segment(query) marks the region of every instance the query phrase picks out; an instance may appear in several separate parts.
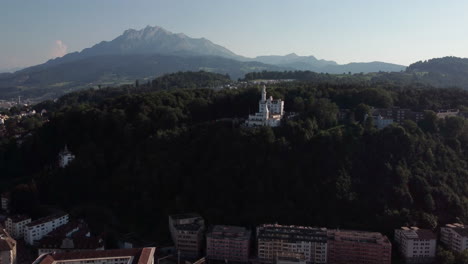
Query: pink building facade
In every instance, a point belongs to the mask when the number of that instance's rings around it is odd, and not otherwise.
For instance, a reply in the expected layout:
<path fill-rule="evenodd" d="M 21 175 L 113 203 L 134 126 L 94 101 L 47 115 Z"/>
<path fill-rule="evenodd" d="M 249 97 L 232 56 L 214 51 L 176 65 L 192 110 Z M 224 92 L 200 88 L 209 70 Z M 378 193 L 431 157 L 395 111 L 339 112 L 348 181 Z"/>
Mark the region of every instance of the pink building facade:
<path fill-rule="evenodd" d="M 233 262 L 248 262 L 249 258 L 250 241 L 251 237 L 251 231 L 242 227 L 218 225 L 210 229 L 206 236 L 207 240 L 207 259 L 228 261 Z"/>

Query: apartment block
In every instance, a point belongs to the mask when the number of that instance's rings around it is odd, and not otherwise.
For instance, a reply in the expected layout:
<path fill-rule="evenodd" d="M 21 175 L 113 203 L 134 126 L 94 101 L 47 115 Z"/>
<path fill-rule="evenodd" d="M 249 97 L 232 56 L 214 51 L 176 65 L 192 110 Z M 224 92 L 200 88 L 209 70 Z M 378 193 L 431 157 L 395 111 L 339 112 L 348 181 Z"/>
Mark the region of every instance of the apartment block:
<path fill-rule="evenodd" d="M 31 224 L 31 218 L 27 216 L 23 215 L 14 215 L 16 216 L 8 217 L 5 222 L 5 227 L 7 231 L 13 238 L 18 239 L 23 239 L 25 233 L 26 227 L 30 222 Z"/>
<path fill-rule="evenodd" d="M 206 254 L 208 259 L 217 260 L 223 260 L 237 262 L 248 262 L 249 258 L 249 252 L 251 235 L 251 231 L 242 227 L 218 225 L 213 227 L 208 231 L 206 236 L 207 244 L 207 250 Z"/>
<path fill-rule="evenodd" d="M 263 263 L 274 263 L 278 258 L 282 259 L 287 258 L 302 259 L 309 263 L 327 263 L 327 232 L 326 228 L 317 228 L 301 226 L 270 224 L 267 224 L 257 227 L 257 246 L 259 260 Z"/>
<path fill-rule="evenodd" d="M 391 244 L 387 237 L 379 233 L 372 232 L 345 230 L 328 230 L 328 264 L 391 264 Z"/>
<path fill-rule="evenodd" d="M 407 263 L 432 263 L 435 259 L 436 254 L 437 238 L 436 234 L 430 230 L 424 229 L 420 229 L 416 227 L 403 227 L 400 229 L 395 229 L 395 242 L 397 246 L 399 251 L 404 258 Z"/>
<path fill-rule="evenodd" d="M 468 227 L 461 224 L 455 223 L 453 224 L 448 224 L 444 227 L 441 227 L 440 236 L 440 241 L 444 244 L 450 249 L 454 251 L 459 252 L 468 249 Z"/>
<path fill-rule="evenodd" d="M 81 251 L 61 253 L 54 253 L 44 254 L 38 257 L 32 264 L 110 264 L 154 264 L 154 259 L 155 247 L 147 247 L 149 248 L 129 249 L 108 250 L 96 251 Z"/>
<path fill-rule="evenodd" d="M 200 215 L 196 214 L 181 214 L 177 215 L 173 215 L 169 216 L 169 227 L 172 239 L 180 255 L 186 258 L 197 258 L 201 256 L 203 245 L 204 240 L 203 240 L 205 229 L 204 219 Z"/>
<path fill-rule="evenodd" d="M 49 233 L 54 230 L 63 225 L 67 224 L 69 220 L 69 215 L 65 213 L 61 213 L 39 219 L 32 222 L 26 225 L 26 227 L 24 235 L 24 239 L 27 244 L 32 245 L 37 241 L 41 239 Z"/>

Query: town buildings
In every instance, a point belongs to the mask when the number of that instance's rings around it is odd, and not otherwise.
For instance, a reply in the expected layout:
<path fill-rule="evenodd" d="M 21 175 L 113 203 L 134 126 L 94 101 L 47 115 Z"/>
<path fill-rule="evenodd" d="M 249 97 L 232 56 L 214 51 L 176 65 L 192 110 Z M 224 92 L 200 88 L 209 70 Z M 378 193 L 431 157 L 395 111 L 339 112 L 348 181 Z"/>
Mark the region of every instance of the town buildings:
<path fill-rule="evenodd" d="M 17 216 L 12 216 L 7 218 L 5 222 L 5 227 L 7 231 L 13 238 L 18 239 L 23 239 L 25 233 L 26 227 L 27 224 L 31 223 L 31 218 L 27 216 L 21 215 L 15 215 Z"/>
<path fill-rule="evenodd" d="M 402 255 L 407 263 L 432 263 L 435 259 L 436 253 L 437 235 L 430 230 L 424 229 L 420 229 L 416 227 L 403 227 L 400 229 L 395 230 L 395 242 L 397 246 L 399 251 Z"/>
<path fill-rule="evenodd" d="M 373 232 L 342 230 L 328 230 L 328 264 L 360 264 L 364 263 L 369 264 L 391 264 L 391 244 L 387 237 L 379 233 Z"/>
<path fill-rule="evenodd" d="M 69 215 L 66 213 L 61 213 L 59 214 L 53 215 L 39 219 L 28 224 L 26 226 L 24 237 L 25 242 L 30 245 L 33 245 L 35 241 L 37 241 L 41 239 L 50 232 L 54 230 L 63 225 L 67 224 L 69 220 Z"/>
<path fill-rule="evenodd" d="M 310 263 L 327 263 L 327 232 L 326 228 L 318 228 L 299 226 L 292 226 L 273 224 L 266 224 L 257 227 L 257 247 L 259 262 L 266 263 L 274 263 L 277 258 L 287 258 L 302 259 Z"/>
<path fill-rule="evenodd" d="M 16 264 L 17 248 L 17 243 L 1 225 L 0 226 L 0 264 Z"/>
<path fill-rule="evenodd" d="M 108 250 L 96 251 L 80 251 L 61 253 L 54 253 L 44 254 L 38 257 L 32 264 L 110 264 L 154 264 L 154 259 L 155 247 L 147 247 L 149 248 L 129 249 Z"/>
<path fill-rule="evenodd" d="M 457 223 L 452 224 L 448 224 L 444 227 L 441 227 L 440 235 L 440 239 L 442 243 L 446 245 L 449 249 L 456 252 L 460 252 L 464 250 L 468 249 L 468 227 Z"/>
<path fill-rule="evenodd" d="M 249 252 L 251 235 L 251 231 L 242 227 L 218 225 L 211 228 L 206 235 L 206 255 L 207 259 L 220 260 L 239 262 L 248 262 L 249 258 Z"/>
<path fill-rule="evenodd" d="M 259 111 L 253 115 L 249 115 L 248 119 L 245 124 L 250 127 L 261 126 L 269 126 L 274 127 L 279 126 L 283 117 L 284 113 L 284 102 L 280 99 L 274 99 L 270 96 L 267 100 L 266 88 L 263 84 L 262 91 L 261 99 L 259 102 Z"/>
<path fill-rule="evenodd" d="M 177 215 L 173 215 L 169 216 L 169 227 L 172 239 L 174 243 L 176 248 L 181 255 L 187 258 L 197 258 L 201 256 L 201 252 L 203 248 L 203 239 L 205 228 L 204 219 L 200 215 L 196 214 L 181 214 Z"/>

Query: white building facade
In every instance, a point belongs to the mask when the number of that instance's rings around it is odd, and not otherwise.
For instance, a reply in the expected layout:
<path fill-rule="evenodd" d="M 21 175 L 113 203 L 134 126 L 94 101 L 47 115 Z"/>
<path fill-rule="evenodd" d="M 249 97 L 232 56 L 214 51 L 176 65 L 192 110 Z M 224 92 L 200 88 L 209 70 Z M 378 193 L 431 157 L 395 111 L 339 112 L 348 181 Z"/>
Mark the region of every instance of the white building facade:
<path fill-rule="evenodd" d="M 12 217 L 8 217 L 5 222 L 5 228 L 7 231 L 13 238 L 18 239 L 22 239 L 24 236 L 27 224 L 31 223 L 31 218 L 26 216 L 14 216 Z"/>
<path fill-rule="evenodd" d="M 403 227 L 400 229 L 395 230 L 395 241 L 399 250 L 401 254 L 405 259 L 406 263 L 431 263 L 435 260 L 437 243 L 437 236 L 430 230 L 424 229 L 420 229 L 416 227 Z"/>
<path fill-rule="evenodd" d="M 270 96 L 267 100 L 266 88 L 263 84 L 262 90 L 262 94 L 261 99 L 259 102 L 259 111 L 253 115 L 249 115 L 248 119 L 245 124 L 250 127 L 261 126 L 269 126 L 274 127 L 279 126 L 283 117 L 284 113 L 284 102 L 280 99 L 274 99 Z"/>
<path fill-rule="evenodd" d="M 448 224 L 444 227 L 441 227 L 440 235 L 441 242 L 445 244 L 449 249 L 456 252 L 460 252 L 464 250 L 468 249 L 468 227 L 461 224 L 455 223 L 457 224 Z"/>
<path fill-rule="evenodd" d="M 283 259 L 292 259 L 305 261 L 308 263 L 327 263 L 327 232 L 326 228 L 318 228 L 298 226 L 289 226 L 274 224 L 268 224 L 257 227 L 257 238 L 258 256 L 261 263 L 274 263 L 278 258 Z"/>
<path fill-rule="evenodd" d="M 28 224 L 27 225 L 25 230 L 24 239 L 27 244 L 32 245 L 34 244 L 34 242 L 41 239 L 50 232 L 63 225 L 68 223 L 69 219 L 69 215 L 65 213 L 42 218 Z"/>

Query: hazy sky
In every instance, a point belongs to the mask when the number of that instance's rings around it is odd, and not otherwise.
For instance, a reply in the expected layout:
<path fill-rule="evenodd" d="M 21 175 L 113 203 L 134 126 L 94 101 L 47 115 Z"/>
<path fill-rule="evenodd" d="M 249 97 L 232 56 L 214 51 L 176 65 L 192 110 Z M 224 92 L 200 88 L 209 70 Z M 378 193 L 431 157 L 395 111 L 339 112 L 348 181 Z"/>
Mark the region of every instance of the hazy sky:
<path fill-rule="evenodd" d="M 294 52 L 300 55 L 313 55 L 320 59 L 334 60 L 340 63 L 368 61 L 384 61 L 407 65 L 415 61 L 450 55 L 468 58 L 468 1 L 464 0 L 280 0 L 6 0 L 0 0 L 0 69 L 34 65 L 69 52 L 78 51 L 104 40 L 112 40 L 128 28 L 141 29 L 148 25 L 157 25 L 176 33 L 184 33 L 191 37 L 204 37 L 241 55 L 252 57 L 259 55 L 283 55 Z"/>

